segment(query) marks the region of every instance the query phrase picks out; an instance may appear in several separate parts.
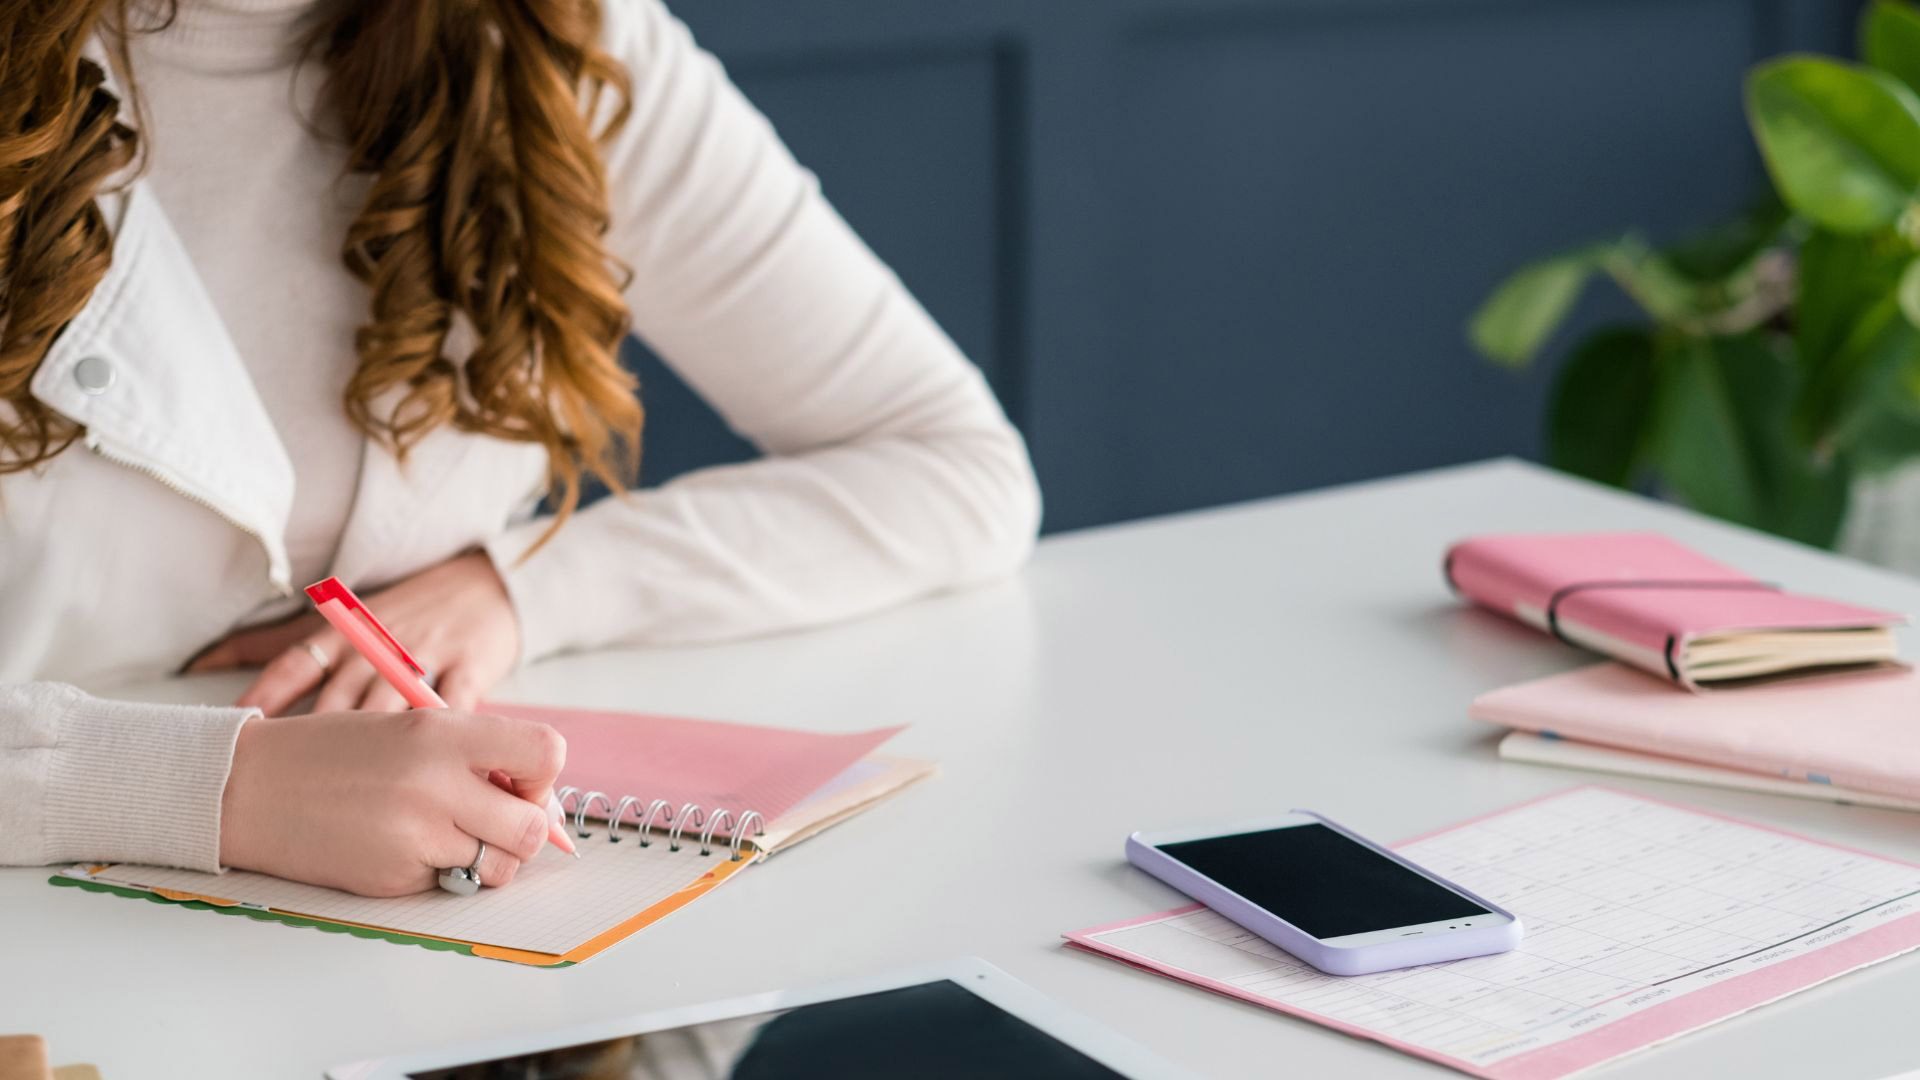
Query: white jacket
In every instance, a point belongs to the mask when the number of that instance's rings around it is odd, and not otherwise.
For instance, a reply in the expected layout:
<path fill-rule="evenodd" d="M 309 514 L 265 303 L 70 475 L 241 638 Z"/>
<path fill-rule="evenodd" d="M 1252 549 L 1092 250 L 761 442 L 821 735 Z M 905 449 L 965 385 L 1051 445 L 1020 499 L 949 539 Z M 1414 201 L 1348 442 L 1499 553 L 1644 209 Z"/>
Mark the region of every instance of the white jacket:
<path fill-rule="evenodd" d="M 835 214 L 760 118 L 654 0 L 608 2 L 607 47 L 635 73 L 635 113 L 607 154 L 615 224 L 608 245 L 635 273 L 629 297 L 637 331 L 768 458 L 689 474 L 659 489 L 604 500 L 577 515 L 543 549 L 520 559 L 547 523 L 532 518 L 545 478 L 543 450 L 443 428 L 421 441 L 404 465 L 370 442 L 333 571 L 357 589 L 373 590 L 468 549 L 485 548 L 503 574 L 519 616 L 524 658 L 615 643 L 690 642 L 761 633 L 842 618 L 1011 571 L 1029 552 L 1038 521 L 1038 495 L 1024 448 L 975 370 Z M 30 385 L 35 398 L 86 427 L 84 440 L 39 470 L 0 478 L 0 864 L 103 858 L 217 866 L 218 808 L 240 710 L 159 708 L 99 701 L 59 683 L 93 687 L 170 672 L 275 598 L 294 596 L 282 538 L 294 492 L 292 465 L 196 271 L 152 191 L 139 182 L 104 205 L 116 228 L 112 267 L 81 314 L 58 338 Z"/>

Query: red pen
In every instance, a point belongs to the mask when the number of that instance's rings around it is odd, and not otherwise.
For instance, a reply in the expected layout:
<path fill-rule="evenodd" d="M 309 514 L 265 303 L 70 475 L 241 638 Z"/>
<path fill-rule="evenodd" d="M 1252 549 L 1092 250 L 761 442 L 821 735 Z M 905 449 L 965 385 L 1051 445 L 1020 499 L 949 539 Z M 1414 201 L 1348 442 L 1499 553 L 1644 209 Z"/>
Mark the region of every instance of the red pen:
<path fill-rule="evenodd" d="M 330 577 L 305 589 L 320 614 L 340 633 L 413 708 L 447 708 L 446 702 L 434 690 L 423 669 L 348 587 L 337 578 Z M 547 809 L 550 820 L 549 841 L 577 858 L 577 848 L 563 827 L 564 813 L 557 799 L 550 794 Z M 497 771 L 488 778 L 503 789 L 511 791 L 510 780 Z"/>

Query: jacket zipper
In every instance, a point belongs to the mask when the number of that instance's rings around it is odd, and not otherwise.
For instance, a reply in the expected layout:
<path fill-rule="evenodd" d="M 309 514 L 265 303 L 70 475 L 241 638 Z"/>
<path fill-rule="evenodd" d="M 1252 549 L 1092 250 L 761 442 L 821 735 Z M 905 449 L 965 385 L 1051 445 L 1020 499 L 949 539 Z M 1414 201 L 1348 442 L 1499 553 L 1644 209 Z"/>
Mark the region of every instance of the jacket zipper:
<path fill-rule="evenodd" d="M 162 470 L 132 456 L 115 451 L 99 440 L 88 443 L 88 448 L 102 457 L 154 480 L 180 496 L 208 510 L 251 538 L 260 545 L 269 562 L 269 582 L 278 596 L 284 598 L 293 595 L 290 582 L 274 574 L 271 548 L 263 534 L 239 521 L 209 500 L 187 490 Z"/>

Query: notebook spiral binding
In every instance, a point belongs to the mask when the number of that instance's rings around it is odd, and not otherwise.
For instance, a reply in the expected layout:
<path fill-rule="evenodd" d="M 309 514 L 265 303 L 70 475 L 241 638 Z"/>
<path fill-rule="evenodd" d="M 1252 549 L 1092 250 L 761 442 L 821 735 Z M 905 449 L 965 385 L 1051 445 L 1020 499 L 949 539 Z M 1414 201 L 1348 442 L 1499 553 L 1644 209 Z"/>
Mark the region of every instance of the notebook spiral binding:
<path fill-rule="evenodd" d="M 761 814 L 750 810 L 737 814 L 725 808 L 715 808 L 710 815 L 695 803 L 685 803 L 677 811 L 664 799 L 647 800 L 631 795 L 622 797 L 617 804 L 604 792 L 582 790 L 574 786 L 564 786 L 555 791 L 562 809 L 568 813 L 577 836 L 583 839 L 589 838 L 588 818 L 596 802 L 605 809 L 607 843 L 622 843 L 619 828 L 631 807 L 639 813 L 633 820 L 637 845 L 643 848 L 651 846 L 653 829 L 657 826 L 667 829 L 669 852 L 680 852 L 682 835 L 689 827 L 698 829 L 699 855 L 711 856 L 713 838 L 717 832 L 726 837 L 731 861 L 741 861 L 750 829 L 753 836 L 765 835 L 765 821 Z"/>

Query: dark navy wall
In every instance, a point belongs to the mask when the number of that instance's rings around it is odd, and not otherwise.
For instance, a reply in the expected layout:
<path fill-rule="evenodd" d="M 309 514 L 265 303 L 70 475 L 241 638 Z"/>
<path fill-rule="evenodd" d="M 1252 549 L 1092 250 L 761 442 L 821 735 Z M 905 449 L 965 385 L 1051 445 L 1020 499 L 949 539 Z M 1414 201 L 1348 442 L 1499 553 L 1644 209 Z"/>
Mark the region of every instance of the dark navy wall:
<path fill-rule="evenodd" d="M 1755 59 L 1789 49 L 1847 50 L 1856 0 L 964 0 L 679 0 L 675 8 L 821 179 L 830 198 L 986 372 L 1033 447 L 1053 531 L 1499 454 L 1536 452 L 1545 372 L 1519 377 L 1486 366 L 1462 344 L 1461 323 L 1483 293 L 1518 262 L 1636 225 L 1668 237 L 1743 206 L 1763 183 L 1740 112 L 1740 77 Z M 639 357 L 650 425 L 645 472 L 649 481 L 750 453 L 653 359 Z M 1582 308 L 1587 325 L 1623 310 L 1599 296 Z"/>

